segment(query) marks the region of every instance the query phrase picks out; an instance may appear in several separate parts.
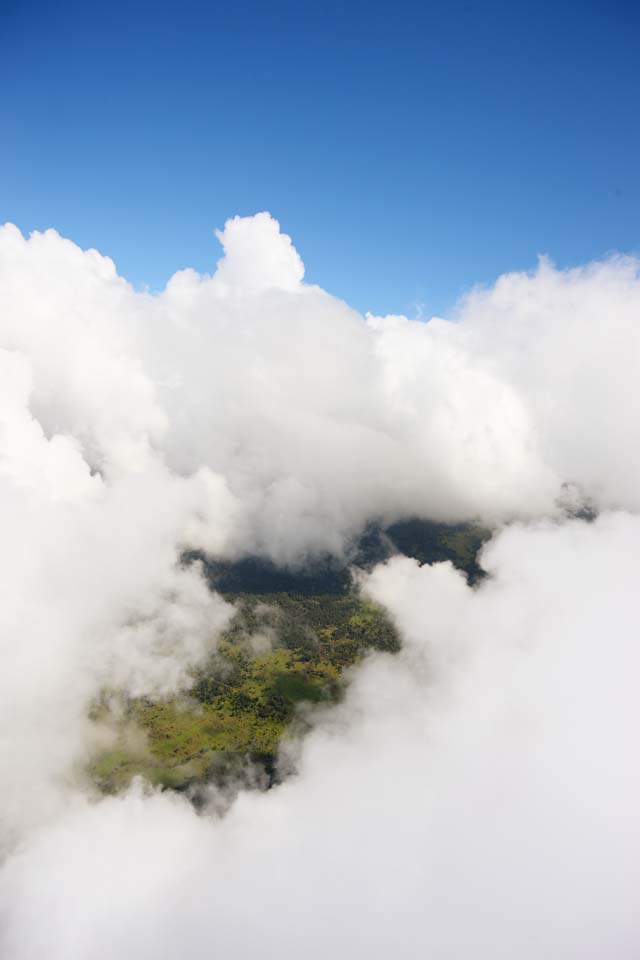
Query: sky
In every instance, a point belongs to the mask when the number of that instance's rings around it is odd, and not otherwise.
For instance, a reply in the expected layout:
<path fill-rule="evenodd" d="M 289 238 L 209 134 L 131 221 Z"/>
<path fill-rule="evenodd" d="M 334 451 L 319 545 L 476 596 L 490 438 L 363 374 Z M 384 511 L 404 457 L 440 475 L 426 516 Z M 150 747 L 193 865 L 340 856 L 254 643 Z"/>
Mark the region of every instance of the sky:
<path fill-rule="evenodd" d="M 139 288 L 162 289 L 173 272 L 186 266 L 211 273 L 222 252 L 213 233 L 230 217 L 268 210 L 294 240 L 306 265 L 306 277 L 362 311 L 445 316 L 460 294 L 476 284 L 491 284 L 501 272 L 534 268 L 539 254 L 548 254 L 561 269 L 618 251 L 638 252 L 640 197 L 638 177 L 640 71 L 637 65 L 638 11 L 629 2 L 539 3 L 290 2 L 182 3 L 50 3 L 4 0 L 0 17 L 0 104 L 3 146 L 0 152 L 0 222 L 13 221 L 24 233 L 52 226 L 84 248 L 95 247 L 115 260 L 119 272 Z"/>

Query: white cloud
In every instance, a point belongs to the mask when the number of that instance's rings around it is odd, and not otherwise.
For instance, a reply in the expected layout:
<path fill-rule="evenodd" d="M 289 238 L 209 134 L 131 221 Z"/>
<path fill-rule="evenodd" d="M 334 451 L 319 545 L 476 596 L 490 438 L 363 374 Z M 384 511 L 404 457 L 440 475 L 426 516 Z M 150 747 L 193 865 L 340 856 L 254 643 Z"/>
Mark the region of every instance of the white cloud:
<path fill-rule="evenodd" d="M 396 615 L 407 644 L 400 656 L 374 656 L 355 676 L 345 704 L 322 718 L 303 748 L 298 775 L 267 794 L 243 794 L 223 820 L 196 816 L 186 803 L 167 796 L 130 795 L 89 805 L 80 800 L 4 868 L 2 895 L 6 916 L 5 951 L 12 957 L 84 958 L 210 956 L 212 950 L 231 958 L 251 955 L 324 957 L 329 951 L 349 956 L 559 958 L 635 957 L 639 946 L 640 837 L 636 827 L 640 780 L 636 758 L 640 715 L 635 687 L 640 660 L 637 640 L 639 519 L 611 514 L 595 523 L 506 530 L 485 554 L 492 578 L 473 591 L 449 565 L 418 568 L 412 560 L 395 560 L 373 573 L 368 589 Z"/>
<path fill-rule="evenodd" d="M 224 256 L 218 263 L 213 283 L 217 292 L 247 296 L 257 296 L 270 289 L 298 291 L 304 276 L 304 264 L 292 244 L 290 237 L 281 233 L 279 223 L 265 211 L 252 217 L 235 217 L 227 221 L 223 231 L 216 231 L 216 235 L 224 249 Z"/>
<path fill-rule="evenodd" d="M 81 958 L 268 955 L 446 957 L 631 957 L 638 954 L 638 766 L 637 647 L 640 459 L 638 264 L 621 258 L 564 273 L 543 262 L 534 274 L 510 275 L 461 302 L 455 322 L 362 317 L 326 292 L 304 284 L 300 257 L 269 214 L 229 221 L 221 235 L 225 255 L 211 278 L 183 270 L 158 297 L 133 291 L 108 259 L 49 232 L 26 239 L 11 225 L 0 229 L 0 667 L 1 842 L 6 859 L 0 875 L 0 924 L 4 957 Z M 137 791 L 115 800 L 88 800 L 78 774 L 91 745 L 87 706 L 105 684 L 152 696 L 181 689 L 230 616 L 229 606 L 207 590 L 197 567 L 181 568 L 181 552 L 194 547 L 222 557 L 257 551 L 281 561 L 299 561 L 315 551 L 342 552 L 368 519 L 390 520 L 413 514 L 441 519 L 522 520 L 503 531 L 483 554 L 490 577 L 474 591 L 447 565 L 427 569 L 401 558 L 373 572 L 367 587 L 395 616 L 406 644 L 400 656 L 373 658 L 356 671 L 345 704 L 322 715 L 302 749 L 299 774 L 268 794 L 243 793 L 225 817 L 198 816 L 184 801 Z M 592 524 L 560 522 L 563 483 L 611 513 Z"/>
<path fill-rule="evenodd" d="M 158 297 L 135 293 L 95 251 L 83 252 L 51 231 L 25 241 L 12 226 L 0 232 L 0 301 L 3 311 L 2 346 L 21 353 L 34 371 L 31 410 L 46 433 L 72 436 L 91 466 L 110 476 L 144 470 L 153 456 L 161 456 L 174 471 L 188 476 L 204 466 L 224 478 L 238 506 L 225 534 L 227 552 L 258 551 L 292 562 L 317 549 L 340 553 L 367 519 L 417 514 L 452 520 L 480 517 L 490 520 L 550 513 L 564 483 L 572 484 L 602 508 L 636 508 L 640 411 L 635 385 L 640 374 L 637 317 L 640 299 L 637 262 L 619 259 L 573 271 L 557 271 L 544 261 L 535 273 L 505 276 L 491 290 L 473 293 L 461 304 L 456 320 L 410 321 L 403 317 L 363 318 L 316 287 L 304 286 L 302 261 L 276 222 L 265 213 L 229 221 L 220 236 L 226 252 L 212 278 L 183 270 Z"/>

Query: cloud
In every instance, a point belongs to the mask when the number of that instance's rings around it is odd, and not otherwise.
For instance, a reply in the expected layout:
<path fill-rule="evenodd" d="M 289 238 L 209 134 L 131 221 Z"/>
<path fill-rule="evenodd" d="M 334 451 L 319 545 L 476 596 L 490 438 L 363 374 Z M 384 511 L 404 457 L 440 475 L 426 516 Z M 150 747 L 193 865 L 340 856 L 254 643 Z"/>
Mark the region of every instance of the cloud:
<path fill-rule="evenodd" d="M 637 764 L 639 710 L 635 686 L 640 657 L 637 640 L 639 520 L 625 515 L 607 515 L 595 523 L 511 529 L 500 535 L 484 555 L 492 577 L 473 590 L 449 564 L 418 568 L 414 561 L 399 558 L 373 572 L 367 589 L 397 617 L 406 643 L 400 656 L 373 656 L 356 674 L 344 705 L 323 715 L 303 747 L 297 776 L 266 794 L 243 794 L 224 819 L 197 817 L 183 800 L 134 790 L 124 797 L 93 804 L 80 800 L 6 866 L 2 880 L 6 955 L 109 958 L 125 955 L 148 957 L 247 955 L 324 957 L 330 951 L 349 956 L 566 957 L 636 957 L 640 939 L 637 921 L 640 841 L 636 827 L 640 780 Z"/>
<path fill-rule="evenodd" d="M 533 273 L 503 276 L 492 289 L 471 291 L 450 321 L 361 316 L 319 288 L 304 284 L 303 262 L 275 220 L 265 213 L 229 221 L 220 236 L 225 253 L 212 277 L 182 270 L 159 296 L 133 290 L 108 259 L 49 232 L 25 238 L 11 225 L 0 229 L 0 572 L 0 762 L 5 786 L 0 797 L 0 939 L 2 956 L 68 958 L 288 955 L 487 957 L 633 957 L 638 953 L 637 708 L 640 425 L 636 384 L 640 374 L 638 263 L 621 257 L 567 272 L 542 261 Z M 323 551 L 344 557 L 366 522 L 416 516 L 448 520 L 480 519 L 502 528 L 482 556 L 489 577 L 473 590 L 448 564 L 422 567 L 399 557 L 373 571 L 365 587 L 395 618 L 405 642 L 400 656 L 374 656 L 355 671 L 345 703 L 316 713 L 313 732 L 297 749 L 297 775 L 265 794 L 243 792 L 225 815 L 197 814 L 185 801 L 138 786 L 120 798 L 95 799 L 81 775 L 95 735 L 86 713 L 105 687 L 154 698 L 188 688 L 191 669 L 209 654 L 233 611 L 206 586 L 199 568 L 179 562 L 188 548 L 227 558 L 256 553 L 293 565 Z M 593 523 L 567 520 L 565 507 L 587 501 L 603 514 Z"/>
<path fill-rule="evenodd" d="M 564 481 L 577 483 L 602 507 L 640 508 L 640 497 L 635 478 L 640 475 L 638 436 L 640 428 L 640 400 L 633 386 L 640 360 L 640 329 L 638 322 L 640 266 L 636 258 L 619 256 L 567 271 L 556 270 L 544 257 L 535 272 L 504 275 L 492 289 L 472 292 L 461 304 L 458 318 L 472 339 L 474 353 L 503 381 L 508 382 L 523 397 L 536 425 L 542 457 Z"/>
<path fill-rule="evenodd" d="M 223 296 L 217 278 L 175 277 L 162 298 L 174 322 L 165 329 L 167 343 L 159 345 L 155 320 L 154 380 L 174 387 L 161 393 L 171 425 L 164 447 L 177 470 L 188 470 L 203 462 L 224 474 L 243 505 L 244 525 L 230 549 L 261 551 L 288 562 L 317 549 L 339 553 L 368 518 L 418 514 L 453 520 L 481 517 L 490 521 L 548 514 L 566 484 L 601 508 L 638 508 L 634 477 L 640 467 L 607 469 L 638 446 L 639 411 L 635 388 L 640 354 L 636 318 L 640 294 L 637 262 L 619 258 L 578 270 L 559 272 L 543 260 L 534 273 L 504 276 L 492 290 L 472 292 L 460 305 L 454 322 L 435 319 L 426 324 L 401 317 L 363 318 L 316 287 L 280 283 L 251 298 L 239 287 Z M 229 222 L 250 251 L 247 235 L 254 230 L 256 245 L 264 242 L 265 220 Z"/>
<path fill-rule="evenodd" d="M 227 221 L 223 231 L 216 231 L 216 235 L 224 249 L 224 257 L 218 263 L 213 282 L 220 294 L 251 296 L 259 295 L 268 290 L 296 291 L 300 288 L 304 275 L 304 266 L 289 237 L 281 233 L 279 223 L 265 211 L 250 217 L 235 217 Z"/>
<path fill-rule="evenodd" d="M 91 468 L 110 478 L 144 469 L 157 456 L 174 472 L 186 476 L 204 467 L 223 478 L 237 504 L 224 549 L 229 556 L 256 551 L 282 562 L 298 562 L 313 552 L 343 553 L 367 520 L 419 515 L 448 520 L 479 518 L 489 522 L 550 514 L 565 485 L 600 508 L 638 509 L 639 410 L 635 384 L 640 373 L 637 316 L 640 293 L 637 262 L 620 258 L 572 271 L 558 271 L 543 260 L 534 273 L 506 275 L 490 290 L 472 292 L 459 306 L 455 320 L 411 321 L 404 317 L 364 318 L 318 288 L 304 284 L 301 259 L 275 220 L 264 214 L 230 220 L 219 235 L 226 252 L 212 277 L 182 270 L 159 296 L 136 292 L 118 276 L 111 261 L 92 251 L 83 252 L 51 230 L 24 240 L 13 226 L 0 232 L 0 302 L 3 313 L 3 347 L 18 352 L 31 366 L 33 385 L 29 408 L 46 434 L 72 437 Z"/>
<path fill-rule="evenodd" d="M 32 388 L 32 378 L 29 362 L 20 354 L 0 349 L 0 476 L 10 477 L 18 486 L 40 492 L 45 500 L 70 500 L 99 490 L 100 478 L 92 474 L 82 455 L 77 441 L 69 435 L 55 435 L 47 439 L 40 424 L 30 413 L 28 404 Z"/>

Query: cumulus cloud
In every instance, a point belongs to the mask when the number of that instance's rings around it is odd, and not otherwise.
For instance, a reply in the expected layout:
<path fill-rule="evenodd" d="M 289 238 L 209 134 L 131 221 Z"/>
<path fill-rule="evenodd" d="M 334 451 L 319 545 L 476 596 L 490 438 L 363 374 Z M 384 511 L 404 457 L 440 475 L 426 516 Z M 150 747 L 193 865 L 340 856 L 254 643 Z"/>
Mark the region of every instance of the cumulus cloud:
<path fill-rule="evenodd" d="M 213 282 L 217 291 L 223 295 L 257 296 L 271 289 L 294 291 L 299 289 L 304 276 L 304 266 L 288 235 L 280 233 L 279 223 L 265 211 L 252 217 L 235 217 L 226 222 L 224 231 L 216 231 L 216 235 L 224 249 L 224 256 L 218 263 Z"/>
<path fill-rule="evenodd" d="M 0 304 L 3 316 L 3 347 L 19 352 L 32 366 L 31 410 L 47 436 L 72 436 L 89 465 L 109 477 L 144 469 L 154 454 L 181 476 L 205 466 L 223 477 L 238 504 L 225 544 L 228 553 L 256 552 L 294 563 L 316 550 L 341 554 L 370 517 L 391 520 L 414 514 L 452 520 L 479 518 L 491 521 L 550 513 L 565 483 L 600 507 L 637 508 L 638 432 L 638 311 L 640 288 L 637 262 L 619 259 L 564 273 L 543 261 L 533 274 L 504 276 L 491 290 L 476 291 L 461 303 L 455 321 L 414 322 L 403 317 L 364 318 L 316 287 L 305 285 L 299 256 L 274 219 L 263 213 L 251 218 L 233 218 L 219 234 L 225 253 L 212 277 L 182 270 L 158 297 L 135 292 L 117 274 L 111 261 L 92 251 L 83 252 L 51 230 L 25 240 L 13 226 L 0 232 Z M 617 469 L 628 455 L 634 458 L 633 470 Z"/>
<path fill-rule="evenodd" d="M 0 484 L 0 512 L 3 534 L 0 568 L 4 597 L 0 610 L 0 757 L 5 783 L 0 810 L 6 835 L 10 838 L 65 803 L 67 783 L 76 764 L 87 760 L 91 733 L 86 717 L 91 701 L 106 686 L 149 697 L 175 692 L 189 684 L 190 670 L 210 654 L 220 630 L 230 621 L 231 607 L 208 590 L 197 566 L 184 570 L 180 564 L 180 542 L 191 519 L 193 495 L 189 483 L 160 472 L 130 479 L 95 496 L 68 502 L 45 503 L 10 484 Z"/>
<path fill-rule="evenodd" d="M 0 349 L 0 474 L 12 479 L 17 486 L 39 493 L 44 500 L 69 500 L 100 490 L 100 478 L 92 475 L 75 438 L 68 435 L 55 435 L 47 440 L 41 425 L 32 415 L 29 409 L 29 400 L 32 388 L 31 367 L 23 355 Z"/>
<path fill-rule="evenodd" d="M 159 296 L 133 290 L 108 259 L 49 232 L 25 238 L 11 225 L 0 229 L 0 573 L 0 708 L 1 820 L 0 941 L 3 957 L 81 958 L 278 955 L 497 957 L 631 957 L 638 954 L 638 708 L 636 703 L 640 484 L 639 336 L 640 283 L 637 261 L 617 258 L 568 272 L 542 261 L 533 273 L 504 276 L 492 289 L 472 291 L 450 320 L 362 316 L 304 279 L 302 260 L 275 220 L 265 213 L 229 221 L 219 235 L 225 254 L 211 277 L 182 270 Z M 393 614 L 404 640 L 400 656 L 374 656 L 354 672 L 345 703 L 317 714 L 313 731 L 299 748 L 297 775 L 265 794 L 244 792 L 225 815 L 197 815 L 185 801 L 137 786 L 121 798 L 95 800 L 81 776 L 95 734 L 86 717 L 94 697 L 111 688 L 153 698 L 188 688 L 192 669 L 209 654 L 233 610 L 206 586 L 199 567 L 180 564 L 185 549 L 229 559 L 254 552 L 291 565 L 326 551 L 343 558 L 366 523 L 416 516 L 442 520 L 478 519 L 504 528 L 482 554 L 488 577 L 473 589 L 448 565 L 422 567 L 399 557 L 372 572 L 364 588 Z M 587 502 L 603 514 L 593 523 L 566 520 L 564 507 Z"/>
<path fill-rule="evenodd" d="M 1 881 L 8 957 L 171 957 L 179 955 L 245 957 L 259 951 L 267 956 L 389 956 L 619 958 L 637 956 L 640 843 L 637 826 L 640 777 L 636 761 L 640 717 L 635 683 L 640 662 L 637 639 L 639 519 L 610 514 L 595 523 L 507 530 L 488 548 L 484 559 L 492 577 L 474 591 L 449 564 L 419 568 L 412 560 L 396 559 L 372 574 L 367 590 L 388 605 L 401 627 L 406 645 L 398 657 L 376 655 L 357 672 L 344 705 L 325 715 L 304 745 L 297 776 L 267 794 L 244 794 L 223 820 L 196 816 L 183 800 L 136 791 L 92 806 L 81 800 L 7 864 Z"/>

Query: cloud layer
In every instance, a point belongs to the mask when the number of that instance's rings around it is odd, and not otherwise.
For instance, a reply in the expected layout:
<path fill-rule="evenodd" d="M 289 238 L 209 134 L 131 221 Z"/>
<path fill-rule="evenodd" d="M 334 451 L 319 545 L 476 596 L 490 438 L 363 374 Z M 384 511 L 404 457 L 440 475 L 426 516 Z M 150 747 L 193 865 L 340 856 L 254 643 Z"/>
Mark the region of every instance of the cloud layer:
<path fill-rule="evenodd" d="M 421 568 L 405 558 L 393 561 L 373 573 L 367 588 L 395 614 L 406 641 L 399 657 L 374 657 L 356 674 L 345 704 L 322 718 L 304 746 L 297 777 L 267 794 L 244 794 L 223 820 L 197 817 L 183 800 L 138 792 L 92 805 L 80 799 L 5 867 L 1 889 L 7 920 L 4 949 L 10 957 L 138 957 L 279 956 L 443 956 L 595 958 L 637 956 L 640 865 L 637 677 L 640 655 L 637 642 L 639 531 L 638 518 L 610 514 L 591 526 L 575 522 L 564 527 L 515 528 L 500 535 L 484 557 L 493 578 L 473 591 L 448 564 Z"/>
<path fill-rule="evenodd" d="M 0 230 L 0 568 L 0 758 L 1 770 L 0 950 L 6 958 L 228 957 L 309 955 L 479 957 L 637 957 L 640 839 L 635 824 L 640 792 L 637 697 L 640 542 L 640 350 L 638 262 L 623 258 L 561 272 L 543 260 L 532 274 L 510 275 L 462 300 L 452 321 L 362 316 L 304 279 L 304 265 L 269 214 L 230 220 L 219 235 L 225 253 L 212 277 L 180 271 L 159 295 L 133 291 L 108 259 L 49 232 L 25 238 L 10 224 Z M 506 524 L 482 556 L 490 577 L 472 590 L 448 564 L 423 568 L 400 557 L 373 571 L 364 587 L 394 615 L 405 643 L 400 656 L 374 656 L 356 671 L 345 703 L 316 717 L 314 731 L 299 749 L 297 776 L 267 794 L 243 793 L 224 817 L 197 814 L 182 800 L 136 788 L 119 799 L 92 798 L 81 772 L 97 734 L 87 720 L 88 704 L 105 687 L 153 697 L 180 691 L 230 618 L 230 606 L 209 591 L 197 566 L 180 566 L 185 548 L 224 558 L 256 553 L 290 564 L 327 551 L 343 558 L 366 522 L 415 516 Z M 602 514 L 594 523 L 566 519 L 566 510 L 588 503 Z"/>
<path fill-rule="evenodd" d="M 225 253 L 212 277 L 182 270 L 159 296 L 136 292 L 117 274 L 111 261 L 92 251 L 82 251 L 50 230 L 26 240 L 10 225 L 0 232 L 0 301 L 3 348 L 19 355 L 32 392 L 21 399 L 53 445 L 48 454 L 49 471 L 61 470 L 71 486 L 89 482 L 83 464 L 71 465 L 70 445 L 106 480 L 145 469 L 155 459 L 183 477 L 207 467 L 229 490 L 228 520 L 217 548 L 231 555 L 253 550 L 292 563 L 315 551 L 343 552 L 366 519 L 422 515 L 454 520 L 481 517 L 491 520 L 551 513 L 565 483 L 601 508 L 639 508 L 640 435 L 636 383 L 640 374 L 638 263 L 622 258 L 563 273 L 543 261 L 534 273 L 503 276 L 492 290 L 474 292 L 461 303 L 455 321 L 414 322 L 403 317 L 363 318 L 327 293 L 302 282 L 303 266 L 290 241 L 267 214 L 229 221 L 220 237 Z"/>

